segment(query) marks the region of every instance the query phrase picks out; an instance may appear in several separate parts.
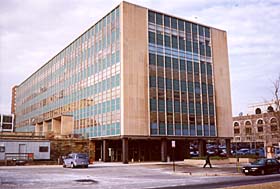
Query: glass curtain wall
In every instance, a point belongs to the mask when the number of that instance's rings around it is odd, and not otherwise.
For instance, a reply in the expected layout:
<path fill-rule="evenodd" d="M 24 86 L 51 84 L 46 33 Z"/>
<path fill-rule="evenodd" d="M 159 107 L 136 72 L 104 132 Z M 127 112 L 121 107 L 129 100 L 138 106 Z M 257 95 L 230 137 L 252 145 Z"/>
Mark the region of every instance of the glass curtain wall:
<path fill-rule="evenodd" d="M 149 10 L 148 15 L 149 59 L 149 75 L 150 121 L 150 131 L 151 135 L 201 136 L 216 136 L 215 109 L 213 74 L 213 67 L 211 51 L 211 39 L 210 28 L 166 15 Z"/>
<path fill-rule="evenodd" d="M 109 135 L 120 135 L 120 12 L 118 6 L 63 50 L 31 76 L 20 85 L 18 89 L 17 104 L 17 130 L 32 130 L 31 125 L 62 115 L 71 115 L 74 119 L 74 133 L 81 134 L 85 137 L 91 137 Z"/>

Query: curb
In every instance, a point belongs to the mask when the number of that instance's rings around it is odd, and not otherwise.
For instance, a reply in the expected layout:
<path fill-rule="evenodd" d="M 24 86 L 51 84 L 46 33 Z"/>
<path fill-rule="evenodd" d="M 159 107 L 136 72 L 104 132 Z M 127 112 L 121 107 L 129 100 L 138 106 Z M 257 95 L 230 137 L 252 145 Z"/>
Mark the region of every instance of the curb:
<path fill-rule="evenodd" d="M 203 173 L 199 172 L 201 173 L 195 172 L 169 172 L 170 174 L 174 174 L 184 176 L 245 176 L 241 173 Z"/>

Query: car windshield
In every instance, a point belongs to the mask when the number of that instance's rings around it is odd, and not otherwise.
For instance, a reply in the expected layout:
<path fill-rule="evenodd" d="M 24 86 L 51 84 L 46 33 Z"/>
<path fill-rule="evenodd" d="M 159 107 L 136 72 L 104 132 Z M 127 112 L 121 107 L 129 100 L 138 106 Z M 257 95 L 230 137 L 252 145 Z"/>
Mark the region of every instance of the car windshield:
<path fill-rule="evenodd" d="M 257 165 L 264 165 L 265 163 L 265 159 L 259 159 L 254 162 L 250 164 Z"/>
<path fill-rule="evenodd" d="M 87 155 L 85 154 L 77 154 L 77 158 L 81 158 L 86 159 L 87 157 Z"/>

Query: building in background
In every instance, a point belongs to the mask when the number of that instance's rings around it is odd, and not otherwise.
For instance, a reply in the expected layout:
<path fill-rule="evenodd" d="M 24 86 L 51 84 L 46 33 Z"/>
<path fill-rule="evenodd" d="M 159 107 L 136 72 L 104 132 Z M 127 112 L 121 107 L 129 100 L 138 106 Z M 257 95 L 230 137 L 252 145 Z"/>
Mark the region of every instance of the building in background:
<path fill-rule="evenodd" d="M 0 114 L 0 132 L 13 132 L 14 130 L 14 115 L 12 114 L 8 115 L 4 114 Z"/>
<path fill-rule="evenodd" d="M 171 140 L 176 141 L 175 159 L 183 159 L 189 155 L 189 140 L 199 140 L 200 156 L 205 154 L 205 140 L 226 139 L 228 148 L 233 135 L 231 127 L 232 119 L 227 40 L 226 32 L 221 30 L 135 5 L 123 2 L 115 8 L 70 44 L 18 86 L 16 102 L 16 131 L 31 131 L 45 135 L 51 133 L 58 135 L 78 134 L 95 142 L 96 159 L 101 158 L 105 161 L 121 161 L 125 163 L 132 159 L 136 161 L 157 160 L 166 161 L 171 152 Z"/>
<path fill-rule="evenodd" d="M 233 118 L 233 125 L 234 135 L 233 142 L 240 146 L 253 148 L 257 147 L 274 146 L 278 146 L 280 141 L 280 129 L 279 122 L 278 118 L 280 113 L 275 111 L 275 104 L 271 103 L 259 103 L 255 104 L 248 105 L 248 115 L 240 115 Z"/>
<path fill-rule="evenodd" d="M 11 113 L 14 114 L 15 114 L 16 110 L 16 98 L 17 90 L 18 86 L 17 85 L 13 87 L 12 90 L 11 105 Z"/>

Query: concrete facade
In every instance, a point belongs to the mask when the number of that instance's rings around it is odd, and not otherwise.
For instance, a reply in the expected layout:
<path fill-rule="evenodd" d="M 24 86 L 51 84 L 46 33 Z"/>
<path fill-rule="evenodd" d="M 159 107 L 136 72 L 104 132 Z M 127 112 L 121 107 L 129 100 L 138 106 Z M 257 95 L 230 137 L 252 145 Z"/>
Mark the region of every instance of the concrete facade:
<path fill-rule="evenodd" d="M 140 135 L 145 136 L 149 135 L 148 120 L 148 77 L 147 62 L 148 58 L 147 29 L 147 10 L 139 6 L 126 3 L 121 3 L 120 7 L 121 13 L 121 26 L 122 30 L 121 37 L 121 76 L 121 120 L 121 135 Z"/>
<path fill-rule="evenodd" d="M 216 96 L 215 100 L 216 100 L 217 127 L 218 136 L 223 137 L 232 137 L 233 135 L 232 129 L 230 129 L 230 124 L 232 121 L 232 112 L 230 84 L 229 62 L 228 59 L 227 36 L 226 32 L 224 31 L 212 28 L 211 30 L 212 36 L 213 53 L 214 69 L 215 92 Z"/>

